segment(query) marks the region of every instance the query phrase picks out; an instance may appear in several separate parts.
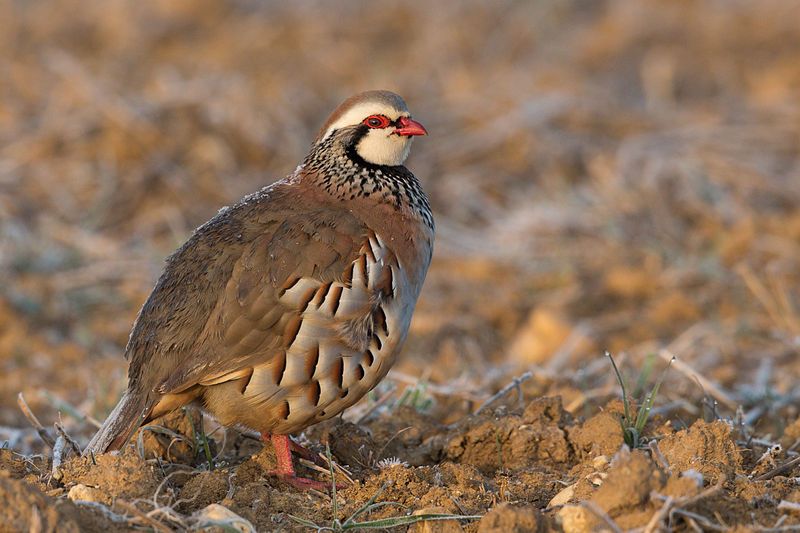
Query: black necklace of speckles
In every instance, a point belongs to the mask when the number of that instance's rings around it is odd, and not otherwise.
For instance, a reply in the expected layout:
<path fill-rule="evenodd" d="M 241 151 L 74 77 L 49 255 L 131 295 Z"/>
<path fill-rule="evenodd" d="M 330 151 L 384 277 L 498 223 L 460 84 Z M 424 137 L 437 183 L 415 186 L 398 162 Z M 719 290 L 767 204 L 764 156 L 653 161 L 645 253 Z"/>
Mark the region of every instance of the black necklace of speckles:
<path fill-rule="evenodd" d="M 327 138 L 313 147 L 303 164 L 306 170 L 316 172 L 320 177 L 319 184 L 330 194 L 343 201 L 350 200 L 360 197 L 372 197 L 379 202 L 390 204 L 397 208 L 407 205 L 417 212 L 431 229 L 434 225 L 429 202 L 416 177 L 404 166 L 379 165 L 367 162 L 358 154 L 355 148 L 358 142 L 367 131 L 367 127 L 359 127 L 352 130 L 336 131 Z"/>

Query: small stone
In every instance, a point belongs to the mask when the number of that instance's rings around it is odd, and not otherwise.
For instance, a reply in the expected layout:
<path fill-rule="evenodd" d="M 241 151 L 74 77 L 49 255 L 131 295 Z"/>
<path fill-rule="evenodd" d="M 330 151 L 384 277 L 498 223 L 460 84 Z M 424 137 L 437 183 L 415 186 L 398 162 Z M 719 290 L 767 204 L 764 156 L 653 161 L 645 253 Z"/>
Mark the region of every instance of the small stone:
<path fill-rule="evenodd" d="M 548 508 L 567 504 L 574 496 L 575 492 L 575 483 L 566 487 L 560 491 L 552 498 L 548 504 Z"/>
<path fill-rule="evenodd" d="M 103 502 L 106 498 L 102 491 L 97 488 L 88 486 L 84 484 L 77 484 L 70 489 L 67 495 L 70 500 L 74 501 Z"/>
<path fill-rule="evenodd" d="M 481 519 L 478 525 L 478 533 L 536 533 L 534 532 L 545 530 L 546 526 L 540 513 L 533 506 L 515 506 L 508 503 L 501 503 L 494 508 Z"/>
<path fill-rule="evenodd" d="M 224 506 L 217 504 L 210 504 L 191 516 L 195 522 L 194 527 L 205 531 L 229 531 L 233 530 L 243 533 L 256 533 L 256 529 L 251 522 L 240 516 Z"/>

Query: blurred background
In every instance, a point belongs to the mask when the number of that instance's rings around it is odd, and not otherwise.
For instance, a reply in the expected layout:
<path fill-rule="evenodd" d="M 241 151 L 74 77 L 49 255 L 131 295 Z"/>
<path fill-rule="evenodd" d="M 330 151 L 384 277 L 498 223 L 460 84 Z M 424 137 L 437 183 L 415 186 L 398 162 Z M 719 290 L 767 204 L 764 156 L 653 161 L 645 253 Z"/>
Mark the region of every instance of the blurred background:
<path fill-rule="evenodd" d="M 24 450 L 33 440 L 15 401 L 20 390 L 47 425 L 61 413 L 74 436 L 84 439 L 93 431 L 81 416 L 105 417 L 124 387 L 127 365 L 122 356 L 130 326 L 170 253 L 221 207 L 291 172 L 303 157 L 322 122 L 341 100 L 361 90 L 383 88 L 399 92 L 431 134 L 415 143 L 408 165 L 425 185 L 436 214 L 437 236 L 434 260 L 401 362 L 389 378 L 400 387 L 422 383 L 437 404 L 474 405 L 526 370 L 534 375 L 524 386 L 527 394 L 561 394 L 568 409 L 580 414 L 619 394 L 604 349 L 614 353 L 624 372 L 635 375 L 655 353 L 657 369 L 674 353 L 685 366 L 669 372 L 658 404 L 685 421 L 701 416 L 704 397 L 728 413 L 741 402 L 750 421 L 768 425 L 793 413 L 800 357 L 800 4 L 791 0 L 725 1 L 656 0 L 323 2 L 58 0 L 0 2 L 0 440 Z"/>

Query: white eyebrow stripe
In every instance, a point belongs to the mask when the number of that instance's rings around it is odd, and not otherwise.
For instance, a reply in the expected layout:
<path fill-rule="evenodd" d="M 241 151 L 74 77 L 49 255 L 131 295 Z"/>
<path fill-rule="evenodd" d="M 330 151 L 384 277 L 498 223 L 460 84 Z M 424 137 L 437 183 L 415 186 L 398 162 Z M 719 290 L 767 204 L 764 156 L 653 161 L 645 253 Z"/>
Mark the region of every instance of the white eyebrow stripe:
<path fill-rule="evenodd" d="M 325 139 L 334 131 L 341 128 L 358 124 L 370 115 L 384 115 L 388 118 L 393 121 L 402 116 L 411 116 L 408 112 L 399 111 L 394 108 L 375 102 L 367 102 L 356 105 L 350 109 L 329 126 L 321 140 Z"/>

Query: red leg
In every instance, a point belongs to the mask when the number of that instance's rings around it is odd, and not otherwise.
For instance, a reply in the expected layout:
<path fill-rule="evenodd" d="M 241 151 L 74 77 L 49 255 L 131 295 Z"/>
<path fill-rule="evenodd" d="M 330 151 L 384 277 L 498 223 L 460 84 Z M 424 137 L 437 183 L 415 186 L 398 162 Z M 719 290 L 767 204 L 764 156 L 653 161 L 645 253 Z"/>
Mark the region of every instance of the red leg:
<path fill-rule="evenodd" d="M 319 457 L 319 456 L 296 442 L 290 437 L 288 437 L 290 450 L 300 456 L 321 466 L 327 466 Z M 271 434 L 267 433 L 261 433 L 261 439 L 265 444 L 271 440 Z"/>
<path fill-rule="evenodd" d="M 328 483 L 320 482 L 297 476 L 293 465 L 293 461 L 291 456 L 292 442 L 288 435 L 268 435 L 264 434 L 261 439 L 265 440 L 270 439 L 274 448 L 277 460 L 277 467 L 272 473 L 279 478 L 296 487 L 302 489 L 307 489 L 326 490 L 330 487 Z M 301 446 L 300 449 L 305 450 Z"/>

